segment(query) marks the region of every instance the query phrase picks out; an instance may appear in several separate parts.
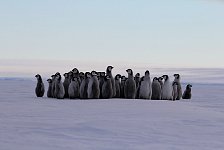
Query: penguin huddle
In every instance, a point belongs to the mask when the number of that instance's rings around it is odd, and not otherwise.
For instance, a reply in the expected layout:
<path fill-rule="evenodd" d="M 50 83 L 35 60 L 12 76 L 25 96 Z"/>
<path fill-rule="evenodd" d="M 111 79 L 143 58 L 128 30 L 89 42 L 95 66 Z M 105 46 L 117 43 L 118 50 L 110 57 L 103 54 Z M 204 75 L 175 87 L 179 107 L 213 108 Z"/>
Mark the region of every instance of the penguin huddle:
<path fill-rule="evenodd" d="M 164 75 L 161 77 L 155 77 L 151 81 L 150 72 L 146 69 L 144 76 L 141 77 L 139 72 L 135 76 L 132 69 L 126 69 L 127 77 L 120 74 L 117 74 L 114 78 L 112 74 L 113 66 L 109 66 L 106 68 L 106 72 L 97 72 L 95 71 L 82 73 L 76 67 L 73 70 L 63 74 L 64 78 L 62 82 L 62 75 L 58 72 L 50 77 L 52 78 L 47 80 L 48 84 L 47 97 L 49 98 L 64 99 L 99 99 L 122 98 L 129 99 L 162 100 L 180 100 L 181 98 L 186 99 L 191 99 L 191 85 L 188 85 L 183 95 L 180 81 L 180 74 L 174 74 L 174 82 L 170 81 L 170 77 L 168 75 Z M 37 84 L 35 92 L 37 97 L 43 97 L 45 91 L 43 82 L 41 77 L 38 73 L 35 77 L 37 78 Z"/>

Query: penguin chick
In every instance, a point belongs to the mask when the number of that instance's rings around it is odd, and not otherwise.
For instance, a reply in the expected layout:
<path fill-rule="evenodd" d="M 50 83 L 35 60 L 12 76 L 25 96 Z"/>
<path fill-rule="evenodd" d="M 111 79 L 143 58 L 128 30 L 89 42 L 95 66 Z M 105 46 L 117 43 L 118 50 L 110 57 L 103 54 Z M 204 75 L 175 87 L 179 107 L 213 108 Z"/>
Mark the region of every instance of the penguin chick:
<path fill-rule="evenodd" d="M 173 82 L 172 87 L 173 85 L 173 95 L 172 93 L 173 97 L 173 101 L 177 100 L 178 96 L 178 83 L 177 82 Z"/>
<path fill-rule="evenodd" d="M 148 70 L 145 72 L 145 75 L 143 79 L 143 81 L 141 81 L 141 84 L 139 94 L 140 99 L 151 99 L 152 93 L 152 88 L 150 74 Z"/>
<path fill-rule="evenodd" d="M 113 94 L 112 83 L 111 84 L 111 79 L 109 75 L 106 75 L 104 78 L 104 82 L 102 88 L 102 97 L 103 99 L 107 99 L 112 98 Z"/>
<path fill-rule="evenodd" d="M 59 74 L 58 73 L 56 77 L 56 81 L 55 94 L 57 99 L 63 99 L 65 94 L 65 92 L 63 84 L 61 81 L 61 75 Z"/>
<path fill-rule="evenodd" d="M 175 80 L 174 78 L 174 82 L 178 83 L 177 84 L 177 96 L 176 100 L 180 100 L 182 96 L 182 89 L 180 81 L 180 75 L 178 74 L 174 74 Z"/>
<path fill-rule="evenodd" d="M 112 84 L 113 96 L 114 98 L 116 96 L 116 92 L 115 81 L 112 74 L 112 69 L 115 67 L 112 66 L 108 66 L 106 70 L 106 73 L 110 78 Z"/>
<path fill-rule="evenodd" d="M 124 88 L 126 80 L 127 80 L 125 76 L 121 76 L 121 87 L 120 96 L 121 98 L 125 98 L 124 93 Z"/>
<path fill-rule="evenodd" d="M 35 91 L 37 97 L 43 97 L 45 91 L 44 84 L 42 80 L 42 79 L 41 75 L 37 74 L 35 77 L 37 78 L 37 83 Z"/>
<path fill-rule="evenodd" d="M 92 71 L 91 73 L 91 77 L 88 84 L 88 98 L 91 99 L 99 99 L 100 93 L 99 81 L 97 75 L 98 75 L 96 71 Z"/>
<path fill-rule="evenodd" d="M 73 77 L 73 78 L 70 84 L 69 85 L 68 92 L 70 100 L 71 99 L 79 98 L 79 92 L 80 88 L 79 84 L 78 79 L 77 77 Z"/>
<path fill-rule="evenodd" d="M 49 85 L 48 87 L 47 96 L 48 98 L 52 98 L 53 97 L 52 94 L 52 79 L 48 79 L 47 81 Z"/>
<path fill-rule="evenodd" d="M 173 99 L 172 94 L 172 90 L 173 92 L 172 88 L 172 84 L 169 79 L 169 77 L 170 76 L 166 75 L 161 76 L 164 78 L 164 83 L 162 89 L 162 99 L 165 100 L 172 100 Z"/>
<path fill-rule="evenodd" d="M 154 100 L 160 100 L 161 98 L 161 86 L 159 82 L 157 77 L 156 76 L 153 80 L 152 85 L 152 95 L 151 99 Z"/>
<path fill-rule="evenodd" d="M 192 96 L 191 91 L 192 86 L 193 85 L 189 84 L 187 85 L 182 97 L 184 99 L 191 99 Z"/>
<path fill-rule="evenodd" d="M 86 72 L 85 75 L 84 79 L 81 84 L 80 87 L 80 98 L 83 99 L 88 99 L 88 84 L 91 77 L 91 76 L 90 72 Z"/>
<path fill-rule="evenodd" d="M 133 71 L 131 69 L 127 69 L 126 71 L 128 74 L 128 78 L 125 83 L 124 90 L 124 92 L 125 98 L 130 99 L 135 99 L 136 91 L 136 86 L 133 75 Z"/>
<path fill-rule="evenodd" d="M 63 84 L 65 91 L 64 99 L 65 98 L 69 98 L 68 91 L 69 86 L 70 82 L 69 79 L 69 74 L 68 73 L 64 73 L 64 78 L 65 76 Z"/>
<path fill-rule="evenodd" d="M 121 75 L 119 74 L 118 73 L 115 77 L 115 84 L 116 90 L 116 94 L 115 98 L 120 98 L 121 96 L 120 92 L 121 94 L 121 80 L 120 82 Z"/>
<path fill-rule="evenodd" d="M 100 98 L 102 98 L 102 88 L 105 78 L 105 74 L 107 73 L 103 72 L 100 72 L 99 82 L 100 92 Z"/>

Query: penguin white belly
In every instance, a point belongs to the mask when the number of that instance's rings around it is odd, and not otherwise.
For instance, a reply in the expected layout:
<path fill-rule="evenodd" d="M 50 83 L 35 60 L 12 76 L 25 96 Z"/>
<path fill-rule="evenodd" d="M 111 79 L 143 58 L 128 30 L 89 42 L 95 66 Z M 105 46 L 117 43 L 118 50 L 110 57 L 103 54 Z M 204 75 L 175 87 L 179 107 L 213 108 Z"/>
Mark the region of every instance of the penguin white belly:
<path fill-rule="evenodd" d="M 162 93 L 162 99 L 168 100 L 172 100 L 172 84 L 170 82 L 166 82 L 163 84 Z"/>
<path fill-rule="evenodd" d="M 140 89 L 140 94 L 139 92 L 140 98 L 149 99 L 150 91 L 150 86 L 148 82 L 147 81 L 143 81 L 141 84 Z"/>
<path fill-rule="evenodd" d="M 93 78 L 92 78 L 89 80 L 87 92 L 89 100 L 90 99 L 93 97 L 92 86 L 93 88 Z"/>
<path fill-rule="evenodd" d="M 62 82 L 60 82 L 59 85 L 58 97 L 56 97 L 61 99 L 64 98 L 65 92 L 64 87 Z"/>

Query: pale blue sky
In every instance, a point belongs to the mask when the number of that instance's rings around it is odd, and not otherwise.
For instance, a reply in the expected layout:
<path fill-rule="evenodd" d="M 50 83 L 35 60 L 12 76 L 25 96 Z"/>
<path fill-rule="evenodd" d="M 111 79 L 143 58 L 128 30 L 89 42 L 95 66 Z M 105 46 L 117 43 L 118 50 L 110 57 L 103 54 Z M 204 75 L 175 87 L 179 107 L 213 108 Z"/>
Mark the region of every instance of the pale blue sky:
<path fill-rule="evenodd" d="M 224 67 L 224 2 L 216 0 L 132 0 L 115 0 L 111 1 L 101 0 L 32 0 L 0 0 L 0 60 L 0 67 L 3 72 L 8 60 L 36 60 L 70 60 L 82 62 L 85 60 L 92 63 L 97 62 L 106 64 L 115 62 L 130 63 L 152 64 L 152 66 L 179 67 Z"/>

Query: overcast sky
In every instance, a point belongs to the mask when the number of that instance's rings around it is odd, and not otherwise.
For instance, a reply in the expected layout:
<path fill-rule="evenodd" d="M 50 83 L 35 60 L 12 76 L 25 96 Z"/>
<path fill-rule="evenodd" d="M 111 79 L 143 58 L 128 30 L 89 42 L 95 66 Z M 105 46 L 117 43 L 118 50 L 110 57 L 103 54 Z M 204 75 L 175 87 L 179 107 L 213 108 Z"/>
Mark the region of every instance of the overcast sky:
<path fill-rule="evenodd" d="M 109 64 L 117 63 L 121 65 L 126 64 L 150 64 L 151 66 L 172 67 L 224 67 L 224 2 L 216 0 L 115 0 L 111 1 L 101 0 L 40 0 L 36 1 L 24 0 L 8 0 L 0 2 L 0 68 L 2 73 L 13 65 L 10 61 L 17 63 L 17 60 L 21 60 L 31 62 L 58 60 L 66 65 L 65 61 L 89 62 L 92 67 L 94 63 Z M 21 64 L 26 65 L 26 63 Z"/>

